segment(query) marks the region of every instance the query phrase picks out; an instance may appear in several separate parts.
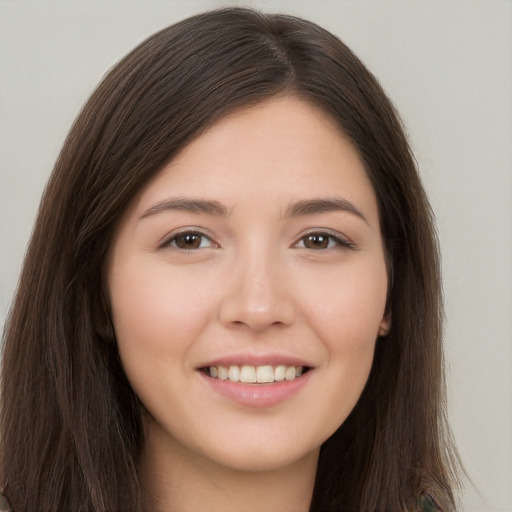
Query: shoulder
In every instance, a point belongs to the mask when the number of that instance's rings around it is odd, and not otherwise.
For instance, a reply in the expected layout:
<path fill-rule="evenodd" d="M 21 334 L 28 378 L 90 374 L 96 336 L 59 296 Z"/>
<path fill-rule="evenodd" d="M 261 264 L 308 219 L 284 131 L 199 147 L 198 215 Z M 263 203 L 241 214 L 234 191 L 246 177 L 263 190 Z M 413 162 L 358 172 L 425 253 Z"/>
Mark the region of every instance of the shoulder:
<path fill-rule="evenodd" d="M 442 510 L 431 495 L 426 492 L 422 492 L 417 498 L 415 503 L 415 507 L 413 512 L 442 512 Z"/>

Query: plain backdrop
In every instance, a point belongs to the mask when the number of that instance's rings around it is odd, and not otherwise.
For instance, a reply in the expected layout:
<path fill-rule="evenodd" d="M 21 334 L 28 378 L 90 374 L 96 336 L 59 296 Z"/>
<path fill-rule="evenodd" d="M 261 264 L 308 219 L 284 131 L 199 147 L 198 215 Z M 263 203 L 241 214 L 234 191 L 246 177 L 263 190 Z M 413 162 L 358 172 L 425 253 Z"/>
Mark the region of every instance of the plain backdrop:
<path fill-rule="evenodd" d="M 449 414 L 462 459 L 473 483 L 462 495 L 463 511 L 512 511 L 512 269 L 512 3 L 508 0 L 357 0 L 319 0 L 222 2 L 213 0 L 135 1 L 106 0 L 100 1 L 0 0 L 0 323 L 6 317 L 42 191 L 67 132 L 80 107 L 107 70 L 129 50 L 152 33 L 184 17 L 216 6 L 249 5 L 265 10 L 286 12 L 309 18 L 339 35 L 377 76 L 402 114 L 437 219 L 442 248 L 446 317 L 445 343 L 448 372 Z"/>

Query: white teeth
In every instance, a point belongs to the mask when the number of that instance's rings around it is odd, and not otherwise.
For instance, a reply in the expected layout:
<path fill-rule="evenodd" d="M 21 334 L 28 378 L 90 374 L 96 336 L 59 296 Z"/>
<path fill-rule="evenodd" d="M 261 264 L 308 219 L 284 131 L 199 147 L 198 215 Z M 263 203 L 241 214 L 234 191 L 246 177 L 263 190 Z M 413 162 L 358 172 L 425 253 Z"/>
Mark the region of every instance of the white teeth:
<path fill-rule="evenodd" d="M 218 366 L 217 369 L 217 375 L 219 379 L 223 380 L 227 380 L 229 376 L 227 367 L 222 366 Z M 210 367 L 210 376 L 211 374 L 211 370 L 215 367 Z"/>
<path fill-rule="evenodd" d="M 274 367 L 270 365 L 255 366 L 245 365 L 242 366 L 234 365 L 227 367 L 219 365 L 220 366 L 211 366 L 207 368 L 207 373 L 213 378 L 217 378 L 221 380 L 229 380 L 233 382 L 254 383 L 265 383 L 280 382 L 286 380 L 291 381 L 303 374 L 304 370 L 303 366 L 296 366 L 278 365 Z"/>
<path fill-rule="evenodd" d="M 269 383 L 274 381 L 274 370 L 271 365 L 267 365 L 265 366 L 261 366 L 257 367 L 256 372 L 257 382 L 260 383 Z"/>
<path fill-rule="evenodd" d="M 283 381 L 285 377 L 286 367 L 287 366 L 281 365 L 280 365 L 276 367 L 274 371 L 274 380 L 280 382 L 278 381 Z"/>
<path fill-rule="evenodd" d="M 237 366 L 233 365 L 229 367 L 228 376 L 230 381 L 237 382 L 240 380 L 240 368 Z"/>
<path fill-rule="evenodd" d="M 241 367 L 240 376 L 240 381 L 246 383 L 255 383 L 256 381 L 256 369 L 252 366 L 243 366 Z"/>
<path fill-rule="evenodd" d="M 285 372 L 285 380 L 290 381 L 295 379 L 296 375 L 296 368 L 293 366 L 291 366 L 287 368 Z"/>

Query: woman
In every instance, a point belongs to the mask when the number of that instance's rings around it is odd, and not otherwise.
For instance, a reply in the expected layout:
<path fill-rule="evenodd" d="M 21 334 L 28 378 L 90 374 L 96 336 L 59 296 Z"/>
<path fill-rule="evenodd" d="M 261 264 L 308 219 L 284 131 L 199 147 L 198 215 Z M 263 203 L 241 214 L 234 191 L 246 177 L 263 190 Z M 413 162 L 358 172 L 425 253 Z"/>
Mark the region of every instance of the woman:
<path fill-rule="evenodd" d="M 5 335 L 2 381 L 0 480 L 13 511 L 253 510 L 371 511 L 454 510 L 454 459 L 444 415 L 439 267 L 432 216 L 399 120 L 379 84 L 342 42 L 316 25 L 293 17 L 265 15 L 244 9 L 226 9 L 190 18 L 154 35 L 123 59 L 105 78 L 74 123 L 45 193 Z"/>

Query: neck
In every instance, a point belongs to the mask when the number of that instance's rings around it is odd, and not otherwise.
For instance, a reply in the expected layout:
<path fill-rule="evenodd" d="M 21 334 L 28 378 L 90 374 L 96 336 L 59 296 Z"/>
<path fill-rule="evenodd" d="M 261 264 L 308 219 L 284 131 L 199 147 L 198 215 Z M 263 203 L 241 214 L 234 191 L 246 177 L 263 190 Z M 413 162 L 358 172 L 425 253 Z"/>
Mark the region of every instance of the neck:
<path fill-rule="evenodd" d="M 259 471 L 243 471 L 225 467 L 207 458 L 197 455 L 193 455 L 177 441 L 169 442 L 163 447 L 157 440 L 158 435 L 150 429 L 140 463 L 141 478 L 147 492 L 147 509 L 157 512 L 188 512 L 192 510 L 207 510 L 211 512 L 227 512 L 243 510 L 245 512 L 307 512 L 310 506 L 313 490 L 318 459 L 318 451 L 310 453 L 303 458 L 284 467 Z"/>

